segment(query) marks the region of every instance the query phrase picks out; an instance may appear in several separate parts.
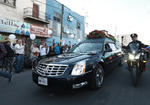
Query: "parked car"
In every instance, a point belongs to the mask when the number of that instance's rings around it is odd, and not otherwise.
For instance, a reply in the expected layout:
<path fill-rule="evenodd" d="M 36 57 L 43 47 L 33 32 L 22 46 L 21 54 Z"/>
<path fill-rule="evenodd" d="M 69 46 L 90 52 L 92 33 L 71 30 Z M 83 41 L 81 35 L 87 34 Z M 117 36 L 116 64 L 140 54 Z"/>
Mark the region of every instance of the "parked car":
<path fill-rule="evenodd" d="M 111 70 L 119 65 L 121 66 L 123 61 L 122 59 L 123 57 L 122 52 L 120 47 L 116 47 L 116 43 L 113 41 L 107 38 L 102 38 L 98 39 L 86 39 L 85 41 L 81 42 L 75 46 L 70 50 L 67 53 L 53 57 L 47 58 L 40 60 L 35 68 L 32 73 L 33 80 L 37 85 L 42 86 L 53 88 L 70 88 L 74 89 L 83 87 L 83 86 L 87 85 L 93 89 L 96 89 L 101 87 L 103 83 L 104 77 L 104 73 L 111 71 Z"/>

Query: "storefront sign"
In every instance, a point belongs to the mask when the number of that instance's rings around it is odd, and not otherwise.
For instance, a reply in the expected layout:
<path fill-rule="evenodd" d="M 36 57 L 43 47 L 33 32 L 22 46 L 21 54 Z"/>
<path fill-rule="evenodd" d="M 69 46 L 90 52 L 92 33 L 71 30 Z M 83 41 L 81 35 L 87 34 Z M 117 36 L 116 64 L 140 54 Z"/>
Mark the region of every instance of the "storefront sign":
<path fill-rule="evenodd" d="M 31 24 L 30 34 L 31 32 L 31 34 L 35 34 L 36 36 L 45 37 L 52 37 L 52 34 L 48 34 L 48 31 L 52 29 L 49 29 L 44 27 L 38 26 Z"/>
<path fill-rule="evenodd" d="M 30 35 L 30 24 L 28 23 L 18 21 L 7 19 L 0 18 L 0 32 L 4 32 L 17 34 L 26 35 Z"/>
<path fill-rule="evenodd" d="M 1 36 L 0 34 L 0 40 L 4 39 L 3 38 L 2 34 Z"/>
<path fill-rule="evenodd" d="M 8 36 L 7 36 L 0 34 L 0 42 L 2 42 L 9 41 L 9 40 Z"/>

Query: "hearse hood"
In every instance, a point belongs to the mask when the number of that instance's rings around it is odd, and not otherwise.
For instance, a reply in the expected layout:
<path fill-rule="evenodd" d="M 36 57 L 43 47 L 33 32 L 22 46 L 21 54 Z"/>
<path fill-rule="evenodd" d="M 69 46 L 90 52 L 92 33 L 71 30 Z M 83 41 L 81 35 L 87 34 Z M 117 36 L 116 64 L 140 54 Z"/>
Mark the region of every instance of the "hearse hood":
<path fill-rule="evenodd" d="M 75 64 L 77 62 L 84 60 L 90 60 L 95 59 L 95 60 L 99 58 L 100 56 L 97 54 L 80 54 L 70 53 L 68 54 L 64 54 L 56 56 L 43 59 L 40 61 L 41 63 L 52 64 Z"/>

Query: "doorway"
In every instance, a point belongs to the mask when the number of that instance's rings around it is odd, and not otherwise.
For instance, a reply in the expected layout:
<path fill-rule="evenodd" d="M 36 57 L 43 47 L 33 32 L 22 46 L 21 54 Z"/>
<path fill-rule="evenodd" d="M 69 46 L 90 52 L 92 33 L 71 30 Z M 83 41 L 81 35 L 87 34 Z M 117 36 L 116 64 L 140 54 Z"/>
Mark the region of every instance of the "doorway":
<path fill-rule="evenodd" d="M 33 17 L 38 18 L 39 18 L 39 5 L 38 5 L 34 3 L 33 4 Z"/>

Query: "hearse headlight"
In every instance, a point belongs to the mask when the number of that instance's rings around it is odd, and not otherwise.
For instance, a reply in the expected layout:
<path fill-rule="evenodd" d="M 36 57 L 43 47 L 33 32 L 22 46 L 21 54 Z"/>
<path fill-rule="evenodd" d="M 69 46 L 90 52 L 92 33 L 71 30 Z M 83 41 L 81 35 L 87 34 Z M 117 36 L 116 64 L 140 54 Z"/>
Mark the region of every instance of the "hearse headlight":
<path fill-rule="evenodd" d="M 71 75 L 75 76 L 84 74 L 85 73 L 86 61 L 79 61 L 81 62 L 77 62 L 72 71 Z"/>

